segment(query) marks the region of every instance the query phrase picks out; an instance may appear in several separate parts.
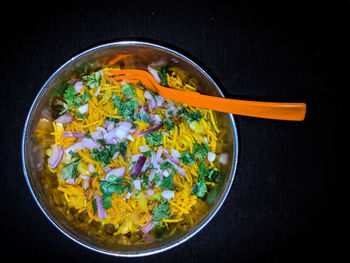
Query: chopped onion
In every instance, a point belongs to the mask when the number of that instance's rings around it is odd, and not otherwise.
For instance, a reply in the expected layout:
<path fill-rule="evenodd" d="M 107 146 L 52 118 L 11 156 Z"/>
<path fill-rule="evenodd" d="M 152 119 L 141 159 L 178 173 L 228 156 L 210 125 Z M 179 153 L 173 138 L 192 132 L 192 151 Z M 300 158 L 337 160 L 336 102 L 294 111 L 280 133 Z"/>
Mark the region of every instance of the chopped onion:
<path fill-rule="evenodd" d="M 56 119 L 55 122 L 61 123 L 64 124 L 71 123 L 74 119 L 74 117 L 69 113 L 67 112 L 65 113 Z"/>
<path fill-rule="evenodd" d="M 151 222 L 148 222 L 145 226 L 141 228 L 142 232 L 146 234 L 150 231 L 152 230 L 153 222 L 153 220 L 149 221 Z"/>
<path fill-rule="evenodd" d="M 140 190 L 141 190 L 141 180 L 139 179 L 135 180 L 133 182 L 135 189 Z"/>
<path fill-rule="evenodd" d="M 179 159 L 171 157 L 169 154 L 167 149 L 164 149 L 164 153 L 168 160 L 172 163 L 178 165 L 176 166 L 180 165 Z"/>
<path fill-rule="evenodd" d="M 146 196 L 149 196 L 147 197 L 153 196 L 155 192 L 154 191 L 153 189 L 148 189 L 146 192 Z"/>
<path fill-rule="evenodd" d="M 76 94 L 80 93 L 83 87 L 83 81 L 77 81 L 73 86 L 76 92 Z"/>
<path fill-rule="evenodd" d="M 173 198 L 174 198 L 175 195 L 173 191 L 168 190 L 164 190 L 162 193 L 162 195 L 165 199 L 169 200 Z"/>
<path fill-rule="evenodd" d="M 101 196 L 97 195 L 95 197 L 97 208 L 98 218 L 101 220 L 106 218 L 107 217 L 106 210 L 104 207 L 103 208 Z"/>
<path fill-rule="evenodd" d="M 65 178 L 65 183 L 68 184 L 76 184 L 76 180 L 72 178 L 67 178 L 66 180 Z"/>
<path fill-rule="evenodd" d="M 84 180 L 83 187 L 84 191 L 85 190 L 89 187 L 89 180 Z"/>
<path fill-rule="evenodd" d="M 131 162 L 136 162 L 139 158 L 139 157 L 143 155 L 141 154 L 134 154 L 136 155 L 132 155 L 131 158 Z"/>
<path fill-rule="evenodd" d="M 89 148 L 87 149 L 93 150 L 94 148 L 99 149 L 101 148 L 101 145 L 90 138 L 83 138 L 81 142 L 81 143 L 84 148 Z"/>
<path fill-rule="evenodd" d="M 89 176 L 85 176 L 81 174 L 78 176 L 84 180 L 88 180 L 91 178 Z"/>
<path fill-rule="evenodd" d="M 137 177 L 143 167 L 145 163 L 147 158 L 145 156 L 141 155 L 138 159 L 135 166 L 134 167 L 131 172 L 130 175 L 132 178 L 135 177 L 133 178 Z"/>
<path fill-rule="evenodd" d="M 98 96 L 101 90 L 101 86 L 98 86 L 94 94 L 96 96 Z"/>
<path fill-rule="evenodd" d="M 114 169 L 113 169 L 108 172 L 105 178 L 106 180 L 108 176 L 113 175 L 117 177 L 122 177 L 124 176 L 126 171 L 126 167 L 122 167 Z"/>
<path fill-rule="evenodd" d="M 128 131 L 131 129 L 132 125 L 130 122 L 124 121 L 119 123 L 118 122 L 117 126 L 110 131 L 106 133 L 104 137 L 106 139 L 104 140 L 109 139 L 116 138 L 121 139 L 121 140 L 126 138 L 128 134 Z"/>
<path fill-rule="evenodd" d="M 155 159 L 158 163 L 159 162 L 164 149 L 163 148 L 161 145 L 159 148 L 158 146 L 157 154 L 156 152 Z"/>
<path fill-rule="evenodd" d="M 156 105 L 157 107 L 161 107 L 164 102 L 166 98 L 163 97 L 158 95 L 157 97 L 156 95 Z"/>
<path fill-rule="evenodd" d="M 83 138 L 85 134 L 86 133 L 73 131 L 65 131 L 64 133 L 63 131 L 62 137 L 67 138 L 71 137 L 76 138 Z"/>
<path fill-rule="evenodd" d="M 208 152 L 208 156 L 207 157 L 209 162 L 213 162 L 215 160 L 216 156 L 216 154 L 212 152 Z"/>
<path fill-rule="evenodd" d="M 139 146 L 139 148 L 140 152 L 146 152 L 150 150 L 150 147 L 147 145 L 142 145 L 144 146 Z"/>
<path fill-rule="evenodd" d="M 91 173 L 95 172 L 95 166 L 91 163 L 89 163 L 88 166 L 89 172 Z"/>
<path fill-rule="evenodd" d="M 219 158 L 219 162 L 225 165 L 227 164 L 228 160 L 228 154 L 226 153 L 221 153 Z"/>
<path fill-rule="evenodd" d="M 82 114 L 86 113 L 89 109 L 89 107 L 88 103 L 87 103 L 83 105 L 78 108 L 77 110 Z"/>
<path fill-rule="evenodd" d="M 120 154 L 119 150 L 118 152 L 115 152 L 112 157 L 112 160 L 116 159 L 119 155 Z"/>
<path fill-rule="evenodd" d="M 180 153 L 175 149 L 171 149 L 171 154 L 174 158 L 179 159 L 180 157 Z"/>
<path fill-rule="evenodd" d="M 158 124 L 157 125 L 150 128 L 146 130 L 141 131 L 136 134 L 136 137 L 140 137 L 153 132 L 159 130 L 162 126 L 163 128 L 164 123 L 162 122 Z"/>
<path fill-rule="evenodd" d="M 102 139 L 102 133 L 98 131 L 94 132 L 90 134 L 93 140 L 95 140 L 95 141 L 99 139 Z"/>
<path fill-rule="evenodd" d="M 104 121 L 104 127 L 106 130 L 107 131 L 111 131 L 114 127 L 114 122 L 110 121 L 106 119 Z"/>
<path fill-rule="evenodd" d="M 109 173 L 107 172 L 111 171 L 112 168 L 110 166 L 107 166 L 103 167 L 104 172 Z"/>
<path fill-rule="evenodd" d="M 62 146 L 53 145 L 53 149 L 50 158 L 48 158 L 48 162 L 51 169 L 55 169 L 60 163 L 63 157 L 64 153 Z"/>
<path fill-rule="evenodd" d="M 148 71 L 154 78 L 159 85 L 161 81 L 160 79 L 157 71 L 150 66 L 149 65 L 147 69 Z"/>
<path fill-rule="evenodd" d="M 144 93 L 144 98 L 148 99 L 148 105 L 153 109 L 155 109 L 157 105 L 155 98 L 153 97 L 151 93 L 150 93 L 146 90 Z"/>
<path fill-rule="evenodd" d="M 69 152 L 71 151 L 75 153 L 76 152 L 85 148 L 82 144 L 82 142 L 78 142 L 70 146 L 64 150 L 65 153 L 70 155 Z"/>
<path fill-rule="evenodd" d="M 107 132 L 105 128 L 99 127 L 94 128 L 98 131 L 103 133 L 103 134 Z"/>

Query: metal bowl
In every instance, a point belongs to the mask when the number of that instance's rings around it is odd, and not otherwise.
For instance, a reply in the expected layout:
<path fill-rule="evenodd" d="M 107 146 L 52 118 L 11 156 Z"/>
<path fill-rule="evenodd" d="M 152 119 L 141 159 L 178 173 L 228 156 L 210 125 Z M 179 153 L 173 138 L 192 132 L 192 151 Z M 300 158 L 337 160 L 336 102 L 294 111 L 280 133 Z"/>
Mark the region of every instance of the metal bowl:
<path fill-rule="evenodd" d="M 24 174 L 30 191 L 40 209 L 54 226 L 65 235 L 82 246 L 98 252 L 110 255 L 129 257 L 144 256 L 159 253 L 170 249 L 184 242 L 192 237 L 202 229 L 214 216 L 221 207 L 229 192 L 235 176 L 238 158 L 238 139 L 236 125 L 232 114 L 217 113 L 220 130 L 226 130 L 225 141 L 228 145 L 228 165 L 223 180 L 218 185 L 216 198 L 209 207 L 208 212 L 201 217 L 196 224 L 186 231 L 176 233 L 148 244 L 137 244 L 119 245 L 107 243 L 72 223 L 63 213 L 56 208 L 51 196 L 39 178 L 39 172 L 43 168 L 44 156 L 44 149 L 32 140 L 34 130 L 40 118 L 48 118 L 48 100 L 55 87 L 69 80 L 72 75 L 83 70 L 88 66 L 97 69 L 106 64 L 109 60 L 118 56 L 120 60 L 116 62 L 125 68 L 146 69 L 149 64 L 162 63 L 166 65 L 173 65 L 182 69 L 198 82 L 201 93 L 223 97 L 223 93 L 214 81 L 201 67 L 191 60 L 178 52 L 166 47 L 151 43 L 135 41 L 123 41 L 105 44 L 92 48 L 77 55 L 70 59 L 54 72 L 41 88 L 30 109 L 25 123 L 22 140 L 22 161 Z"/>

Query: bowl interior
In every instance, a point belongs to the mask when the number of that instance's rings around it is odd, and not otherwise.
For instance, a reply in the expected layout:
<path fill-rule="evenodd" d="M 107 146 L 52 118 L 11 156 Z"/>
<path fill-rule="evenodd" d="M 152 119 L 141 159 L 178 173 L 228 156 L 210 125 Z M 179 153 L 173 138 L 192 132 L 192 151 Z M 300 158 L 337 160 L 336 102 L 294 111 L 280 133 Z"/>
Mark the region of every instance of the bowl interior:
<path fill-rule="evenodd" d="M 89 69 L 98 69 L 106 65 L 112 59 L 123 68 L 129 68 L 146 69 L 148 65 L 167 65 L 180 68 L 184 71 L 184 77 L 189 78 L 198 83 L 199 91 L 205 94 L 216 96 L 223 96 L 216 83 L 195 63 L 178 52 L 158 45 L 142 42 L 115 42 L 90 49 L 72 58 L 59 68 L 47 81 L 43 86 L 34 101 L 27 117 L 22 140 L 22 157 L 24 173 L 30 190 L 39 207 L 51 222 L 64 234 L 73 240 L 86 247 L 106 254 L 122 256 L 139 256 L 157 253 L 173 247 L 187 240 L 199 231 L 215 214 L 222 204 L 228 193 L 234 178 L 237 164 L 238 143 L 236 127 L 232 114 L 217 113 L 218 124 L 220 131 L 226 131 L 224 138 L 228 146 L 227 150 L 229 155 L 228 165 L 223 179 L 216 188 L 217 190 L 208 210 L 195 225 L 186 231 L 176 232 L 171 236 L 158 239 L 148 244 L 133 244 L 124 245 L 104 240 L 71 222 L 67 216 L 57 209 L 47 188 L 39 179 L 39 173 L 43 166 L 44 158 L 44 147 L 32 140 L 34 129 L 41 118 L 50 118 L 48 107 L 48 101 L 55 88 L 59 85 L 69 80 L 71 76 L 85 71 Z"/>

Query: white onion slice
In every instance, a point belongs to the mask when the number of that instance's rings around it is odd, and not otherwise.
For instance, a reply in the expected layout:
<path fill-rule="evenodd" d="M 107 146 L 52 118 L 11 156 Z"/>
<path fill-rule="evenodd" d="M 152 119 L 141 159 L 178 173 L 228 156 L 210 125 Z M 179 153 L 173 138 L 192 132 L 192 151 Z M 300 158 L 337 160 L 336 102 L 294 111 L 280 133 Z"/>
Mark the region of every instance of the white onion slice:
<path fill-rule="evenodd" d="M 48 157 L 48 162 L 51 169 L 55 169 L 60 163 L 63 157 L 64 153 L 62 146 L 53 145 L 53 150 L 51 155 L 49 159 Z"/>
<path fill-rule="evenodd" d="M 216 154 L 212 152 L 208 152 L 208 156 L 207 157 L 209 162 L 213 162 L 215 160 L 216 156 Z"/>
<path fill-rule="evenodd" d="M 219 158 L 219 162 L 225 165 L 227 164 L 228 160 L 228 154 L 226 153 L 221 153 Z"/>
<path fill-rule="evenodd" d="M 151 108 L 154 109 L 156 108 L 157 104 L 155 99 L 152 95 L 152 94 L 147 91 L 147 90 L 144 92 L 144 96 L 147 100 L 148 98 L 148 103 Z"/>
<path fill-rule="evenodd" d="M 113 169 L 108 172 L 105 178 L 106 180 L 108 176 L 113 175 L 117 177 L 122 177 L 124 176 L 126 171 L 126 167 L 122 167 L 114 169 Z"/>
<path fill-rule="evenodd" d="M 159 85 L 161 81 L 160 79 L 157 71 L 150 66 L 149 65 L 147 69 L 148 71 L 154 78 Z"/>
<path fill-rule="evenodd" d="M 101 196 L 97 195 L 95 197 L 97 208 L 98 218 L 101 220 L 106 218 L 107 217 L 106 210 L 104 207 L 103 208 Z"/>
<path fill-rule="evenodd" d="M 83 81 L 77 81 L 73 86 L 76 92 L 76 94 L 80 93 L 83 87 Z"/>
<path fill-rule="evenodd" d="M 64 124 L 71 123 L 74 119 L 74 117 L 69 113 L 67 112 L 65 113 L 56 119 L 55 122 Z"/>
<path fill-rule="evenodd" d="M 142 145 L 144 146 L 139 146 L 139 148 L 140 152 L 146 152 L 150 150 L 150 147 L 147 145 Z"/>
<path fill-rule="evenodd" d="M 175 195 L 173 191 L 168 190 L 164 190 L 162 193 L 162 195 L 165 199 L 169 200 L 173 198 L 174 198 Z"/>

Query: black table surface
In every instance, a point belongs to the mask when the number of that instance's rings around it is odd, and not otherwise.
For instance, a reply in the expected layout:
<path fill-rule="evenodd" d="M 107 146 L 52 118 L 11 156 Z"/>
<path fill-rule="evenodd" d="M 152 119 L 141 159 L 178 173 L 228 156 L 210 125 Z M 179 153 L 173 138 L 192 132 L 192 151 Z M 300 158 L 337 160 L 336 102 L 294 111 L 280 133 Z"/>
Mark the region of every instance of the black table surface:
<path fill-rule="evenodd" d="M 348 108 L 345 93 L 349 86 L 348 65 L 341 66 L 340 61 L 347 62 L 349 42 L 345 39 L 349 32 L 350 1 L 306 1 L 254 2 L 181 1 L 85 1 L 30 3 L 13 2 L 3 6 L 1 19 L 3 52 L 1 65 L 2 79 L 1 120 L 3 124 L 1 135 L 1 224 L 3 245 L 1 251 L 12 260 L 22 259 L 40 261 L 57 260 L 72 262 L 289 262 L 304 260 L 336 259 L 344 250 L 344 216 L 339 212 L 346 207 L 340 188 L 349 174 L 343 165 L 348 160 L 345 149 L 346 124 L 349 118 L 337 118 Z M 166 45 L 185 54 L 204 67 L 219 84 L 226 96 L 232 98 L 272 101 L 289 101 L 306 102 L 308 106 L 306 118 L 303 122 L 280 121 L 236 116 L 240 144 L 238 169 L 233 186 L 222 208 L 207 226 L 187 242 L 169 251 L 143 258 L 115 258 L 86 249 L 67 238 L 50 223 L 38 208 L 30 194 L 23 175 L 20 152 L 20 143 L 25 119 L 34 97 L 48 77 L 68 59 L 84 50 L 103 43 L 128 39 L 143 40 Z"/>

